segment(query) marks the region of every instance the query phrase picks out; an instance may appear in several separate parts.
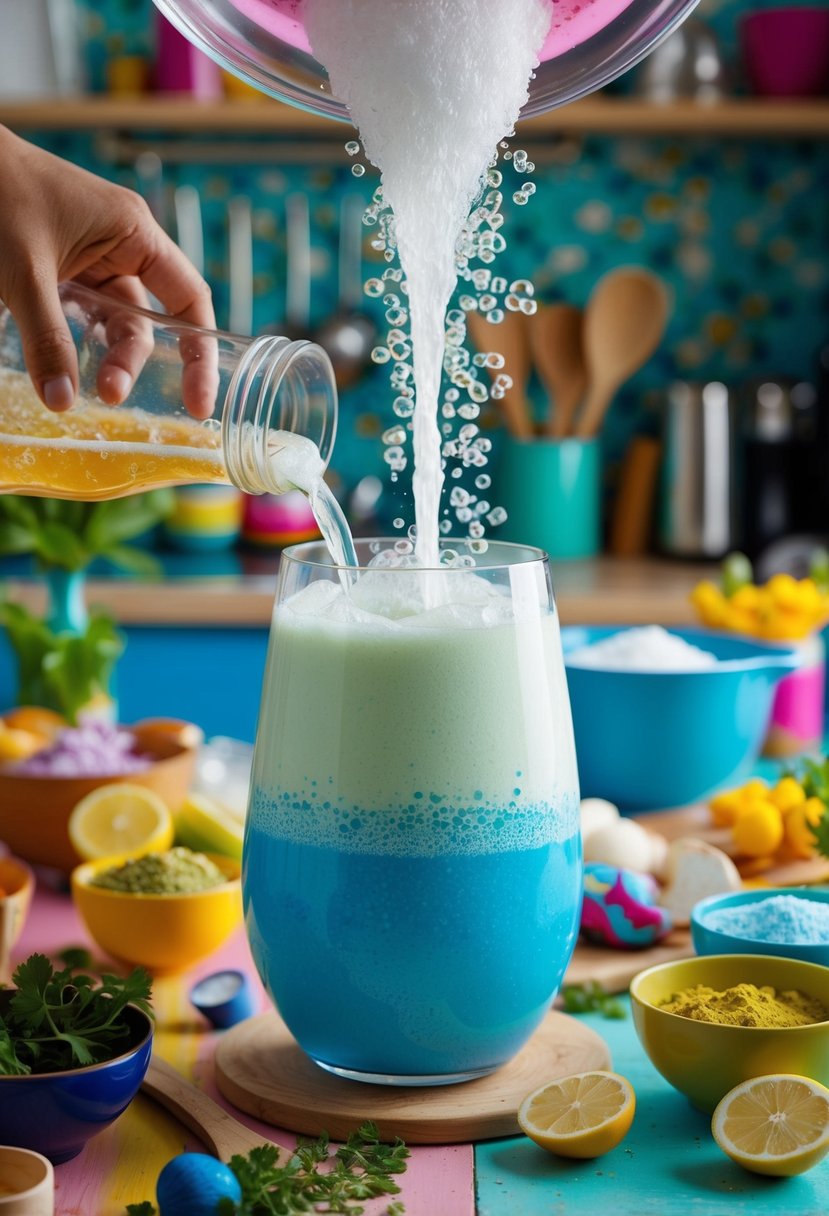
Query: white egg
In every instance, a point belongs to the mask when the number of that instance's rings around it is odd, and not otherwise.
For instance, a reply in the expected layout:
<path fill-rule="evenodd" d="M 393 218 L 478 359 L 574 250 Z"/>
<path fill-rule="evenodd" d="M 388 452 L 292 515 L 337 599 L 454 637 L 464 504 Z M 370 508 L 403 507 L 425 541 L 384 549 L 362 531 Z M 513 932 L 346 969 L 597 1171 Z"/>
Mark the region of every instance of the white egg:
<path fill-rule="evenodd" d="M 584 860 L 588 862 L 599 862 L 624 869 L 628 869 L 643 873 L 650 872 L 652 853 L 651 835 L 642 826 L 630 819 L 619 818 L 591 832 L 584 842 Z"/>
<path fill-rule="evenodd" d="M 595 831 L 616 822 L 619 818 L 619 808 L 605 799 L 597 798 L 586 798 L 580 802 L 580 822 L 583 842 Z"/>
<path fill-rule="evenodd" d="M 651 844 L 651 852 L 650 871 L 657 879 L 661 880 L 665 878 L 669 847 L 667 839 L 663 835 L 656 833 L 649 833 Z"/>

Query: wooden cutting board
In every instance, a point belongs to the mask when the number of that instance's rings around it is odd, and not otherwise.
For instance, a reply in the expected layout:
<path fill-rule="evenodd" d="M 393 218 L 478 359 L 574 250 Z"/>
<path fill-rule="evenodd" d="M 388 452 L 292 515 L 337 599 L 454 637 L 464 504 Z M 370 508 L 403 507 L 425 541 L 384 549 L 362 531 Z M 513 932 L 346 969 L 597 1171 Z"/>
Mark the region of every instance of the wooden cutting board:
<path fill-rule="evenodd" d="M 694 952 L 689 930 L 677 929 L 659 944 L 645 950 L 625 951 L 580 942 L 577 946 L 565 977 L 565 983 L 582 985 L 595 981 L 609 994 L 626 991 L 635 975 L 645 968 L 662 963 L 692 956 Z M 672 811 L 648 813 L 635 817 L 648 829 L 663 835 L 669 840 L 691 835 L 730 853 L 730 834 L 728 830 L 712 827 L 708 806 L 697 805 Z M 769 886 L 783 886 L 829 882 L 829 858 L 780 863 L 757 875 L 757 880 Z"/>
<path fill-rule="evenodd" d="M 461 1084 L 421 1088 L 380 1086 L 342 1079 L 321 1069 L 303 1053 L 276 1012 L 270 1012 L 242 1022 L 222 1035 L 215 1052 L 215 1082 L 225 1098 L 239 1109 L 267 1123 L 302 1134 L 316 1136 L 324 1130 L 335 1140 L 343 1140 L 369 1117 L 378 1125 L 381 1139 L 400 1136 L 409 1144 L 465 1143 L 519 1134 L 516 1110 L 529 1092 L 548 1081 L 575 1073 L 611 1067 L 610 1053 L 603 1039 L 579 1020 L 551 1011 L 517 1057 L 489 1076 Z"/>

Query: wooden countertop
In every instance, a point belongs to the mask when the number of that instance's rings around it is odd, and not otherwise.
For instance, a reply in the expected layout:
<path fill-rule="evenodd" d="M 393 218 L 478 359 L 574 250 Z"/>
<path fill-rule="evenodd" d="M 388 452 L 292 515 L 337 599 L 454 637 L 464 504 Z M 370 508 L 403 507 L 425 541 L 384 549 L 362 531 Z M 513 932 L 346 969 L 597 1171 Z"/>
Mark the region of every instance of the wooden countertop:
<path fill-rule="evenodd" d="M 701 578 L 714 577 L 714 566 L 655 559 L 619 559 L 604 557 L 595 560 L 553 563 L 553 579 L 563 624 L 645 624 L 682 625 L 696 623 L 688 595 Z M 270 621 L 275 585 L 275 560 L 271 556 L 264 564 L 268 568 L 257 573 L 242 572 L 231 575 L 189 577 L 177 574 L 155 583 L 113 578 L 92 578 L 88 584 L 88 602 L 105 609 L 122 625 L 228 627 L 267 627 Z M 9 596 L 40 612 L 46 595 L 42 587 L 31 579 L 9 577 L 5 583 Z"/>

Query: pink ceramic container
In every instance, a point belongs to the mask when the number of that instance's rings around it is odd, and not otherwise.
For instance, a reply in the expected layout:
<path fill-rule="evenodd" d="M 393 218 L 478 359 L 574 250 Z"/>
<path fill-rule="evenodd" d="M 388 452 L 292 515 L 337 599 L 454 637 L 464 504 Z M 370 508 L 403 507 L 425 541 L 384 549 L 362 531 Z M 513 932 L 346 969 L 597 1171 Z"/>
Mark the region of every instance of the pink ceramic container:
<path fill-rule="evenodd" d="M 744 63 L 752 91 L 761 96 L 796 97 L 817 96 L 829 93 L 829 6 L 779 8 L 749 13 L 741 20 L 741 34 Z"/>

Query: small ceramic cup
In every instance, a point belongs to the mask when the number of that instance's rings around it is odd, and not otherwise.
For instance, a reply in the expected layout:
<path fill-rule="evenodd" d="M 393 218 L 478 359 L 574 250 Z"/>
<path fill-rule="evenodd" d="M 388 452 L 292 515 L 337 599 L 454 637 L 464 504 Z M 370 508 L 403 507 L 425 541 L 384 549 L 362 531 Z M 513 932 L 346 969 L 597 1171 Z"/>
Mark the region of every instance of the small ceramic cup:
<path fill-rule="evenodd" d="M 0 1216 L 54 1216 L 54 1173 L 52 1164 L 40 1153 L 17 1147 L 0 1146 Z"/>
<path fill-rule="evenodd" d="M 507 510 L 507 519 L 497 533 L 500 539 L 542 548 L 552 560 L 589 558 L 600 550 L 600 497 L 601 465 L 599 441 L 574 438 L 521 440 L 505 436 L 493 481 L 493 502 Z"/>

